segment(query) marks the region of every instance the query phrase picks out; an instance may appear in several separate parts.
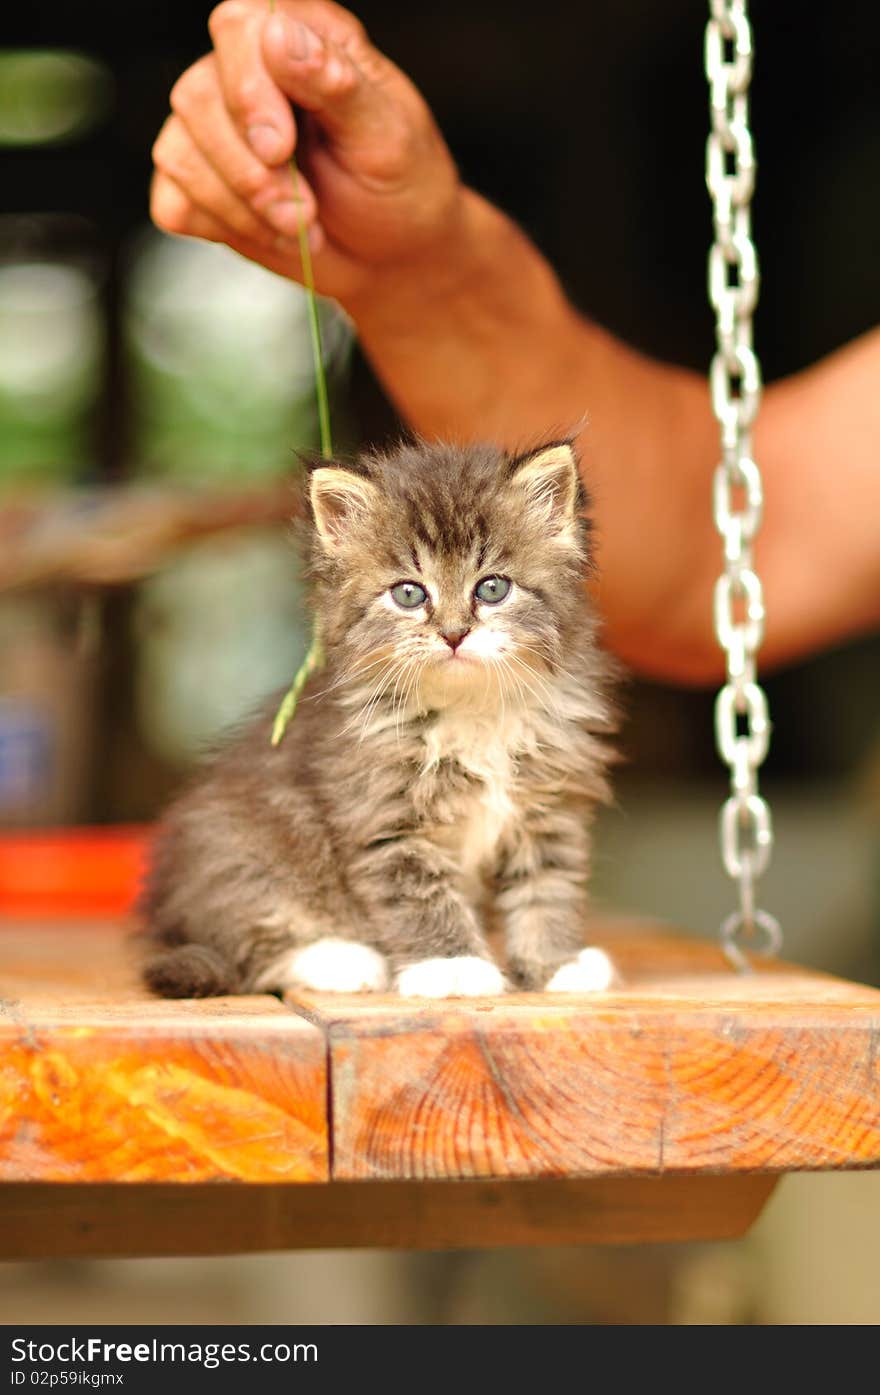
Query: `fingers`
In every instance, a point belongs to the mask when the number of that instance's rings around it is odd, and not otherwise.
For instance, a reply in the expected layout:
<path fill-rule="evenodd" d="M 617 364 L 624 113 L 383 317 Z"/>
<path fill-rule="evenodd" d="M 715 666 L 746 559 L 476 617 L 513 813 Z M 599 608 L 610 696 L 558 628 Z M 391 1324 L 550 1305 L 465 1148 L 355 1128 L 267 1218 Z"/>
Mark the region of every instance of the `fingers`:
<path fill-rule="evenodd" d="M 234 250 L 280 274 L 300 280 L 302 276 L 299 244 L 278 236 L 272 237 L 265 229 L 256 237 L 242 234 L 223 220 L 193 202 L 188 192 L 167 175 L 157 171 L 152 180 L 150 209 L 153 220 L 158 227 L 169 233 L 227 244 Z M 313 226 L 309 231 L 309 241 L 313 256 L 318 256 L 324 248 L 324 237 L 320 228 Z"/>
<path fill-rule="evenodd" d="M 392 68 L 369 44 L 365 37 L 357 33 L 350 35 L 344 43 L 279 11 L 271 16 L 263 29 L 263 49 L 267 69 L 286 95 L 304 109 L 321 114 L 321 124 L 331 135 L 344 133 L 356 124 L 361 131 L 387 117 L 388 100 L 376 79 L 384 67 Z"/>
<path fill-rule="evenodd" d="M 172 112 L 155 146 L 154 220 L 169 231 L 223 241 L 273 269 L 297 277 L 301 270 L 295 249 L 300 228 L 306 226 L 313 251 L 321 254 L 315 270 L 320 287 L 343 302 L 361 290 L 369 268 L 380 262 L 391 263 L 398 247 L 408 252 L 443 230 L 458 187 L 457 173 L 425 102 L 407 77 L 372 47 L 359 21 L 331 0 L 277 0 L 273 14 L 265 0 L 225 0 L 211 13 L 210 28 L 216 50 L 185 71 L 171 93 Z M 298 139 L 293 103 L 309 114 L 295 183 L 288 162 Z"/>
<path fill-rule="evenodd" d="M 173 116 L 167 121 L 153 150 L 156 167 L 188 192 L 195 203 L 247 237 L 260 235 L 254 224 L 261 220 L 282 237 L 296 238 L 301 221 L 310 226 L 316 218 L 316 199 L 307 181 L 301 174 L 294 189 L 291 172 L 286 164 L 269 170 L 253 153 L 236 128 L 224 102 L 213 57 L 207 57 L 195 65 L 176 83 L 171 96 Z"/>
<path fill-rule="evenodd" d="M 295 140 L 295 126 L 290 106 L 268 73 L 262 55 L 261 34 L 266 21 L 267 9 L 249 4 L 244 0 L 225 0 L 211 14 L 208 27 L 211 34 L 223 98 L 235 126 L 259 160 L 270 167 L 279 164 L 292 156 Z"/>
<path fill-rule="evenodd" d="M 180 118 L 172 115 L 166 122 L 153 148 L 153 159 L 156 169 L 185 191 L 193 204 L 214 217 L 240 236 L 257 241 L 272 240 L 268 224 L 223 180 L 190 137 Z"/>
<path fill-rule="evenodd" d="M 354 141 L 359 149 L 380 143 L 386 151 L 393 145 L 395 136 L 406 124 L 406 105 L 416 94 L 402 74 L 370 44 L 360 23 L 346 11 L 323 0 L 287 0 L 272 13 L 245 0 L 226 0 L 212 13 L 210 25 L 220 87 L 233 123 L 252 149 L 270 164 L 289 155 L 295 138 L 288 100 L 318 116 L 320 126 L 333 143 Z"/>
<path fill-rule="evenodd" d="M 236 235 L 230 225 L 194 204 L 186 191 L 175 180 L 158 171 L 152 180 L 150 209 L 153 220 L 163 230 L 174 234 L 202 238 L 212 241 L 226 242 L 231 234 Z"/>

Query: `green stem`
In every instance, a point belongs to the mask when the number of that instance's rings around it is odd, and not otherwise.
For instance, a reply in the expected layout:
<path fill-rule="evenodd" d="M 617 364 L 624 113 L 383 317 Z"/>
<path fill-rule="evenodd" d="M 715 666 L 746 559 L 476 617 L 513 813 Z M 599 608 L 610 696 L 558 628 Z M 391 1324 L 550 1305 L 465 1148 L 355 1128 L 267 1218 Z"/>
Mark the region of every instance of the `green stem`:
<path fill-rule="evenodd" d="M 315 372 L 315 381 L 321 450 L 323 459 L 333 458 L 328 397 L 323 358 L 323 349 L 318 312 L 311 254 L 305 222 L 301 215 L 298 222 L 298 234 L 304 285 L 306 290 L 308 315 Z M 302 204 L 298 170 L 295 157 L 291 157 L 290 166 L 295 201 L 301 214 Z"/>
<path fill-rule="evenodd" d="M 323 664 L 323 648 L 317 628 L 315 626 L 310 647 L 290 687 L 284 696 L 275 717 L 271 737 L 272 746 L 279 746 L 288 725 L 294 716 L 300 695 L 309 676 Z"/>
<path fill-rule="evenodd" d="M 328 397 L 323 357 L 323 350 L 311 254 L 304 217 L 298 218 L 298 236 L 313 356 L 321 454 L 324 459 L 331 459 L 333 454 Z M 273 724 L 271 743 L 274 748 L 279 745 L 291 720 L 295 714 L 299 698 L 309 676 L 322 666 L 324 659 L 322 642 L 315 619 L 310 646 L 290 687 L 281 702 Z M 303 206 L 296 159 L 292 156 L 289 163 L 295 203 L 301 215 Z M 270 12 L 275 11 L 275 0 L 269 0 Z"/>

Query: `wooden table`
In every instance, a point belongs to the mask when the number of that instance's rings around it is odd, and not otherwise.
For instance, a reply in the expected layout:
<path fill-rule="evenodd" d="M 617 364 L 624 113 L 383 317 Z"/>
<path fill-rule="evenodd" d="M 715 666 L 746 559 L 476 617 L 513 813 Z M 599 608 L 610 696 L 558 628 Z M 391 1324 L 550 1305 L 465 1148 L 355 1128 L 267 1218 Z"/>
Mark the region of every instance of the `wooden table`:
<path fill-rule="evenodd" d="M 283 1003 L 267 995 L 185 1002 L 150 999 L 138 985 L 133 943 L 121 924 L 21 924 L 0 930 L 0 1257 L 205 1254 L 331 1246 L 449 1247 L 721 1238 L 742 1234 L 756 1217 L 782 1171 L 880 1166 L 880 992 L 782 964 L 744 975 L 731 972 L 714 946 L 631 924 L 601 927 L 590 938 L 609 949 L 621 971 L 622 987 L 594 997 L 526 995 L 440 1003 L 368 996 L 301 995 Z"/>

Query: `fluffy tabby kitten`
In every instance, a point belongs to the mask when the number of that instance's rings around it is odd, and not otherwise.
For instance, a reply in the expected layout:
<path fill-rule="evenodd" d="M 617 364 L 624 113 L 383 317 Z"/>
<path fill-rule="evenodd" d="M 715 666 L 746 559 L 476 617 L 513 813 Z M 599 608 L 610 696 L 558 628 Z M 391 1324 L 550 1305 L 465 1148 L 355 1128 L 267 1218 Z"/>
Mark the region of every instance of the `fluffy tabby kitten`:
<path fill-rule="evenodd" d="M 282 744 L 269 745 L 276 701 L 205 770 L 162 820 L 141 905 L 157 952 L 144 969 L 149 986 L 167 996 L 191 996 L 308 987 L 339 992 L 394 987 L 403 995 L 443 996 L 493 994 L 507 987 L 575 991 L 607 987 L 612 969 L 602 951 L 583 948 L 591 813 L 607 795 L 608 662 L 596 647 L 596 627 L 585 587 L 589 534 L 573 446 L 564 440 L 513 458 L 496 447 L 411 444 L 346 465 L 322 463 L 311 468 L 309 566 L 327 665 L 309 680 Z M 505 934 L 505 973 L 489 951 L 484 921 L 487 908 Z"/>

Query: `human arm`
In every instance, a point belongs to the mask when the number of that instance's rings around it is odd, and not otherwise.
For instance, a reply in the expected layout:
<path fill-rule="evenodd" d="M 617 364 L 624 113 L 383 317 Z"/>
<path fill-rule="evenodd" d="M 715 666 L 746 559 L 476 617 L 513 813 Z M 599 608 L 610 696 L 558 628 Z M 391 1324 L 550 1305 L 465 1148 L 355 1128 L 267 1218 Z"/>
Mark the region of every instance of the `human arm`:
<path fill-rule="evenodd" d="M 294 218 L 281 245 L 268 208 L 291 197 L 286 163 L 297 135 L 290 102 L 311 112 L 298 153 L 319 289 L 338 298 L 354 317 L 364 349 L 405 420 L 423 434 L 494 438 L 514 446 L 580 426 L 580 447 L 597 523 L 602 607 L 609 644 L 637 670 L 662 678 L 700 682 L 716 677 L 721 661 L 711 633 L 711 588 L 721 565 L 721 546 L 710 519 L 711 476 L 717 455 L 716 434 L 703 377 L 642 356 L 576 312 L 536 248 L 506 217 L 461 183 L 429 111 L 409 80 L 372 48 L 354 17 L 323 0 L 279 0 L 278 14 L 269 18 L 266 0 L 227 0 L 212 16 L 213 56 L 191 70 L 175 88 L 175 113 L 157 145 L 153 216 L 168 230 L 214 237 L 283 274 L 299 274 Z M 777 663 L 877 624 L 880 613 L 880 544 L 873 521 L 880 489 L 874 463 L 880 411 L 871 383 L 880 365 L 880 337 L 874 333 L 811 370 L 769 388 L 755 433 L 768 506 L 756 551 L 769 609 L 764 659 Z M 256 126 L 263 159 L 247 144 Z M 321 36 L 321 48 L 308 52 L 308 33 Z M 307 37 L 293 25 L 306 20 Z M 292 42 L 304 56 L 289 57 Z M 276 132 L 270 153 L 266 130 Z"/>

